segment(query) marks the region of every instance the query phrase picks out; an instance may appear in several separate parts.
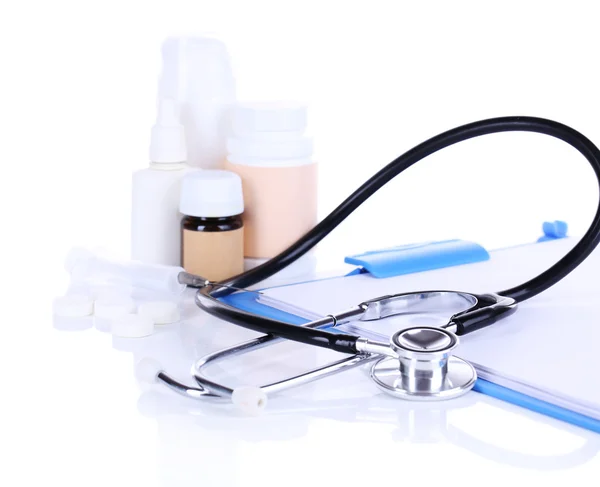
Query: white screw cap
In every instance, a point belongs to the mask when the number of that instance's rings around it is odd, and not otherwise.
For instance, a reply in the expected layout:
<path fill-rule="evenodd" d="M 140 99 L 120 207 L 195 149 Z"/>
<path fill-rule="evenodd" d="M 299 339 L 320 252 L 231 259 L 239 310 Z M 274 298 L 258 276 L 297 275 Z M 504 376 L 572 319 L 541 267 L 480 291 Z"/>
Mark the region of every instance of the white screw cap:
<path fill-rule="evenodd" d="M 261 388 L 252 386 L 242 386 L 235 389 L 232 394 L 232 403 L 245 414 L 254 416 L 259 414 L 267 405 L 267 396 Z"/>
<path fill-rule="evenodd" d="M 234 133 L 239 136 L 244 136 L 250 133 L 259 132 L 293 132 L 302 133 L 305 129 L 307 125 L 307 106 L 301 103 L 288 101 L 277 101 L 273 102 L 250 102 L 240 103 L 235 106 L 233 111 L 232 124 Z"/>
<path fill-rule="evenodd" d="M 241 178 L 233 172 L 221 170 L 203 170 L 190 173 L 183 177 L 182 181 L 180 205 L 180 212 L 185 215 L 199 217 L 223 217 L 239 215 L 243 213 L 244 207 Z"/>

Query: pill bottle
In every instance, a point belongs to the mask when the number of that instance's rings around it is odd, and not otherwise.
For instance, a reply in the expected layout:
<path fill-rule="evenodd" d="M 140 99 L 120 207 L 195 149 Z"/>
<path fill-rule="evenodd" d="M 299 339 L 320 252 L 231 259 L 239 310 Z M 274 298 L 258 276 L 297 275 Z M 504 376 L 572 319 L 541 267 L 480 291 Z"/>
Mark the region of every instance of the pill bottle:
<path fill-rule="evenodd" d="M 232 115 L 232 134 L 227 143 L 228 154 L 225 168 L 239 175 L 242 179 L 245 209 L 244 214 L 244 254 L 246 258 L 263 259 L 275 256 L 315 226 L 317 222 L 317 165 L 312 159 L 313 146 L 312 139 L 304 134 L 307 123 L 307 106 L 292 102 L 257 102 L 235 104 Z"/>
<path fill-rule="evenodd" d="M 200 170 L 187 174 L 182 181 L 180 211 L 184 216 L 181 221 L 181 265 L 186 271 L 203 277 L 211 281 L 220 281 L 241 273 L 244 269 L 243 249 L 244 243 L 244 231 L 242 217 L 244 206 L 241 178 L 234 173 L 222 170 Z"/>

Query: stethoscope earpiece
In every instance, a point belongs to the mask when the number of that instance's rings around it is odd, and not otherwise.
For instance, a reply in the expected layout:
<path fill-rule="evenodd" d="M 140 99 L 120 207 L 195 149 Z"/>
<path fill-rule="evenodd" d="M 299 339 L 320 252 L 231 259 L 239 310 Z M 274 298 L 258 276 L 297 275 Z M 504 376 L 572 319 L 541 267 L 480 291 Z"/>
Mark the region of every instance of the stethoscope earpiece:
<path fill-rule="evenodd" d="M 448 330 L 439 328 L 419 326 L 402 330 L 394 334 L 390 341 L 390 347 L 398 357 L 383 357 L 372 366 L 370 374 L 372 379 L 381 390 L 395 397 L 412 400 L 444 400 L 458 397 L 466 393 L 474 386 L 477 376 L 475 369 L 471 364 L 450 354 L 459 344 L 458 336 Z"/>

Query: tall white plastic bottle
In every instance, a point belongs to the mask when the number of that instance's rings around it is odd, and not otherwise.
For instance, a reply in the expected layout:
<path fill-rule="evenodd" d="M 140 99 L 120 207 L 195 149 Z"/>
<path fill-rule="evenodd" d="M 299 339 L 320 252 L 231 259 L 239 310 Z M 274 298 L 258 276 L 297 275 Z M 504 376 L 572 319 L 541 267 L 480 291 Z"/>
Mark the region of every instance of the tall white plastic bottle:
<path fill-rule="evenodd" d="M 181 178 L 192 169 L 186 162 L 186 149 L 184 128 L 179 121 L 176 101 L 170 99 L 162 99 L 159 104 L 157 122 L 152 129 L 150 149 L 150 167 L 133 173 L 132 184 L 131 251 L 131 259 L 147 263 L 180 266 L 181 241 L 180 228 L 181 215 L 179 209 Z"/>
<path fill-rule="evenodd" d="M 171 98 L 177 101 L 180 112 L 180 120 L 185 129 L 188 165 L 204 169 L 221 169 L 227 154 L 226 143 L 230 128 L 230 112 L 236 98 L 236 85 L 229 54 L 224 43 L 212 37 L 169 37 L 162 43 L 162 67 L 159 79 L 158 98 Z"/>

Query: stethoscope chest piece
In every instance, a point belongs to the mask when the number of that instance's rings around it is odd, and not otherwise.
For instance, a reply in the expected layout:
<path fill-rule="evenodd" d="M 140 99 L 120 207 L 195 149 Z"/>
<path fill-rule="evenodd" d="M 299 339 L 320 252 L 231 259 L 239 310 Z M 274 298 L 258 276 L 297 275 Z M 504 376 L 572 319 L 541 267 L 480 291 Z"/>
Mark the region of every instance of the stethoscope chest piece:
<path fill-rule="evenodd" d="M 371 369 L 371 377 L 379 388 L 385 392 L 396 397 L 412 400 L 445 400 L 461 396 L 470 390 L 478 377 L 473 366 L 460 358 L 450 355 L 458 344 L 458 338 L 454 333 L 440 328 L 419 326 L 401 330 L 391 337 L 391 348 L 398 357 L 385 357 L 377 361 Z"/>

